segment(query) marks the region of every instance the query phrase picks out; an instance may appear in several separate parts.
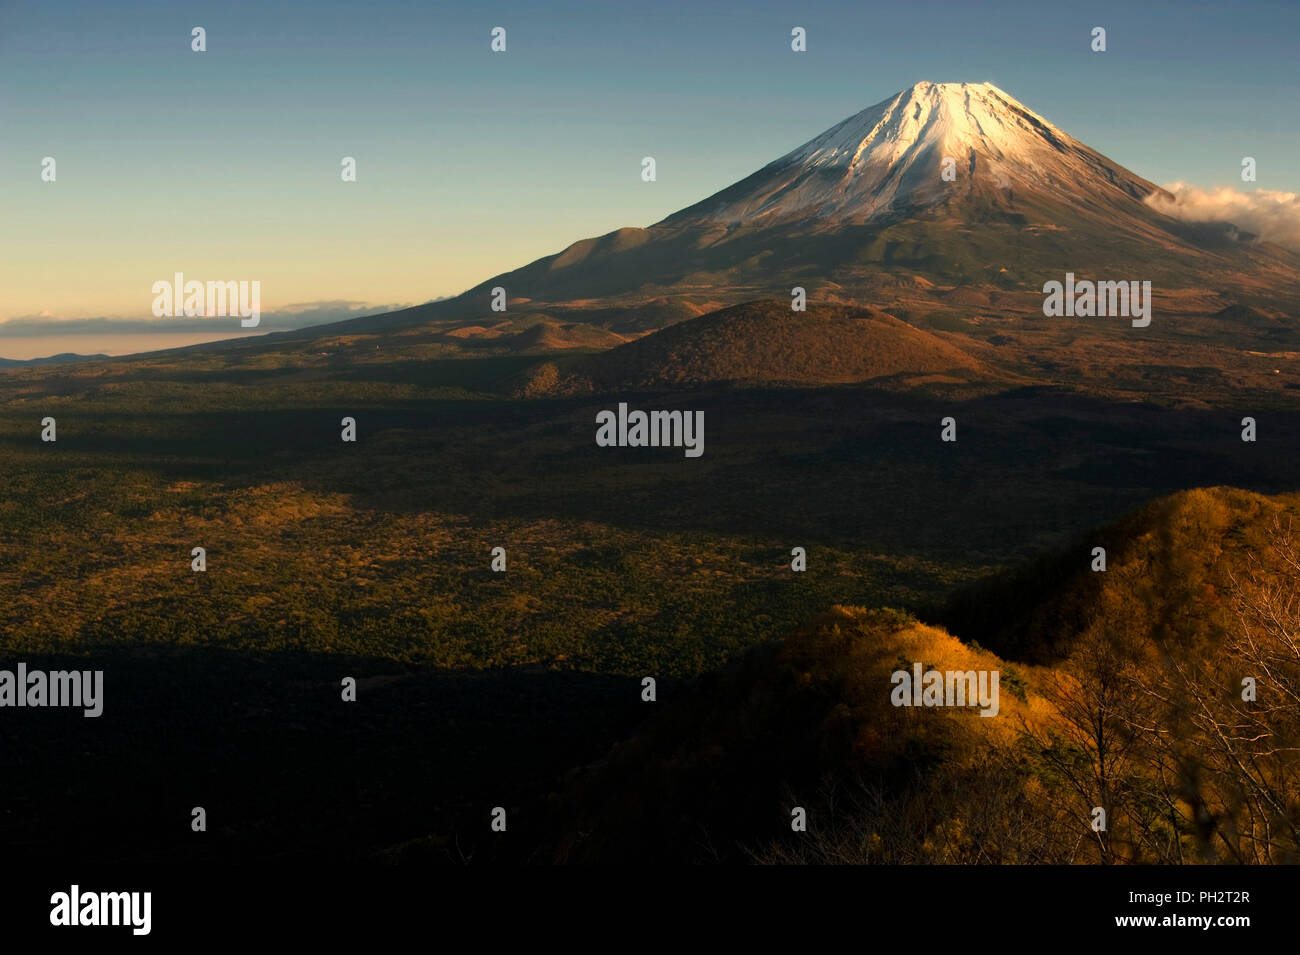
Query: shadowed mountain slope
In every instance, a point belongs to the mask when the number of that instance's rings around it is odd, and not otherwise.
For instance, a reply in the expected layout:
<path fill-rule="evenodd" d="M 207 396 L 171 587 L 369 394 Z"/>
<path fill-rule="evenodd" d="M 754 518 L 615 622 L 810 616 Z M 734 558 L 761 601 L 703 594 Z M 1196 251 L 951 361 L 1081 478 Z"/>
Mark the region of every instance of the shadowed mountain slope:
<path fill-rule="evenodd" d="M 673 326 L 614 349 L 566 363 L 556 371 L 544 367 L 533 374 L 549 376 L 553 384 L 546 391 L 557 393 L 656 388 L 712 382 L 816 385 L 854 383 L 901 375 L 916 377 L 954 376 L 962 382 L 992 375 L 980 362 L 936 335 L 915 328 L 886 313 L 871 308 L 813 305 L 803 312 L 794 312 L 788 303 L 764 300 L 730 307 Z"/>

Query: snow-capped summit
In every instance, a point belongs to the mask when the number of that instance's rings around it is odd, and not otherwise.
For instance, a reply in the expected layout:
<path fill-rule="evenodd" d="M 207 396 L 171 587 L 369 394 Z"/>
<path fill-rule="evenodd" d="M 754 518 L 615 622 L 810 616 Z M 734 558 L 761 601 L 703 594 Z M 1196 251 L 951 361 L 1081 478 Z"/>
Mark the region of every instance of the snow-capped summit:
<path fill-rule="evenodd" d="M 917 150 L 941 146 L 956 154 L 975 148 L 997 155 L 1025 155 L 1035 141 L 1066 135 L 993 84 L 938 83 L 922 82 L 858 113 L 777 161 L 849 168 L 894 164 L 915 158 Z"/>
<path fill-rule="evenodd" d="M 1156 188 L 1094 152 L 992 84 L 921 82 L 847 119 L 726 190 L 677 215 L 724 224 L 761 225 L 791 219 L 818 218 L 860 223 L 886 219 L 976 196 L 1008 209 L 1019 191 L 1043 191 L 1076 196 L 1115 191 L 1114 199 L 1144 198 Z"/>

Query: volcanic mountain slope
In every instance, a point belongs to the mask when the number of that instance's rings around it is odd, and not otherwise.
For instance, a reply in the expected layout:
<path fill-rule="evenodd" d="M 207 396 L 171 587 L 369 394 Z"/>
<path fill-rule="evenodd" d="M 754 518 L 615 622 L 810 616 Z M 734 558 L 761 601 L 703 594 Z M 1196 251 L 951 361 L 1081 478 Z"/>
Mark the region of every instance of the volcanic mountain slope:
<path fill-rule="evenodd" d="M 425 321 L 453 321 L 483 315 L 493 287 L 505 287 L 512 308 L 627 307 L 650 301 L 727 305 L 805 286 L 822 301 L 867 302 L 890 309 L 901 286 L 911 295 L 918 287 L 978 285 L 1039 293 L 1044 281 L 1071 272 L 1150 280 L 1160 290 L 1212 287 L 1228 296 L 1206 314 L 1230 305 L 1300 300 L 1300 255 L 1259 241 L 1223 223 L 1183 223 L 1159 212 L 1146 201 L 1163 191 L 1075 139 L 992 84 L 920 83 L 854 115 L 735 184 L 647 228 L 626 228 L 575 243 L 561 252 L 488 280 L 453 300 L 343 324 L 362 330 Z M 591 315 L 593 322 L 623 333 L 609 314 Z M 677 317 L 664 311 L 662 325 Z"/>
<path fill-rule="evenodd" d="M 785 301 L 761 300 L 723 309 L 673 326 L 610 351 L 535 370 L 522 390 L 529 394 L 642 389 L 716 382 L 813 385 L 853 383 L 904 375 L 911 381 L 970 381 L 993 376 L 990 370 L 955 346 L 877 309 L 817 304 L 795 313 Z"/>

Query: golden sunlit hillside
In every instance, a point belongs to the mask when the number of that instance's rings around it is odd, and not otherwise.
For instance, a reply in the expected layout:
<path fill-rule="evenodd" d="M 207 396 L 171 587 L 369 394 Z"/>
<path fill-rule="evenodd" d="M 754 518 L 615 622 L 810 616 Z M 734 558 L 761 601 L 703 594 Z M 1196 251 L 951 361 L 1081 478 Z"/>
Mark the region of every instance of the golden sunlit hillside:
<path fill-rule="evenodd" d="M 1095 539 L 1111 543 L 1114 557 L 1104 572 L 1090 570 L 1088 550 L 1059 557 L 1084 568 L 1045 591 L 1033 566 L 974 588 L 981 605 L 1021 612 L 1009 632 L 985 634 L 1022 652 L 1048 645 L 1055 653 L 1047 666 L 1003 657 L 897 611 L 838 607 L 774 647 L 759 649 L 701 684 L 686 700 L 572 780 L 572 791 L 557 801 L 557 856 L 589 862 L 671 846 L 688 860 L 743 855 L 760 861 L 924 863 L 1085 863 L 1294 862 L 1300 859 L 1300 604 L 1300 546 L 1290 532 L 1298 501 L 1218 488 L 1176 494 L 1097 532 Z M 1000 709 L 993 718 L 968 708 L 894 706 L 891 674 L 920 664 L 927 670 L 1000 672 Z M 793 807 L 806 809 L 810 839 L 788 831 Z M 701 820 L 693 840 L 686 820 Z M 969 607 L 969 592 L 951 605 Z"/>

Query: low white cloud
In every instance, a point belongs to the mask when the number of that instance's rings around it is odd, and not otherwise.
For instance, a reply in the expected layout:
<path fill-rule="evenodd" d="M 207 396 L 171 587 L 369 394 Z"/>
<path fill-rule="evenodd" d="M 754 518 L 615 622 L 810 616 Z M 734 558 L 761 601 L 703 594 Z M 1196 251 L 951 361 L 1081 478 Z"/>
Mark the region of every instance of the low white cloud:
<path fill-rule="evenodd" d="M 201 317 L 161 318 L 102 317 L 82 318 L 62 318 L 44 308 L 39 314 L 16 316 L 0 321 L 0 337 L 22 337 L 35 335 L 129 333 L 137 334 L 196 333 L 230 331 L 233 337 L 241 332 L 237 321 Z M 279 309 L 262 311 L 258 333 L 292 330 L 409 308 L 412 303 L 372 304 L 343 300 L 291 304 Z"/>
<path fill-rule="evenodd" d="M 1146 199 L 1157 211 L 1182 220 L 1194 222 L 1221 221 L 1228 222 L 1263 239 L 1300 251 L 1300 194 L 1265 190 L 1243 191 L 1227 187 L 1206 189 L 1180 182 L 1175 182 L 1163 187 L 1174 196 L 1172 200 L 1159 192 Z"/>

